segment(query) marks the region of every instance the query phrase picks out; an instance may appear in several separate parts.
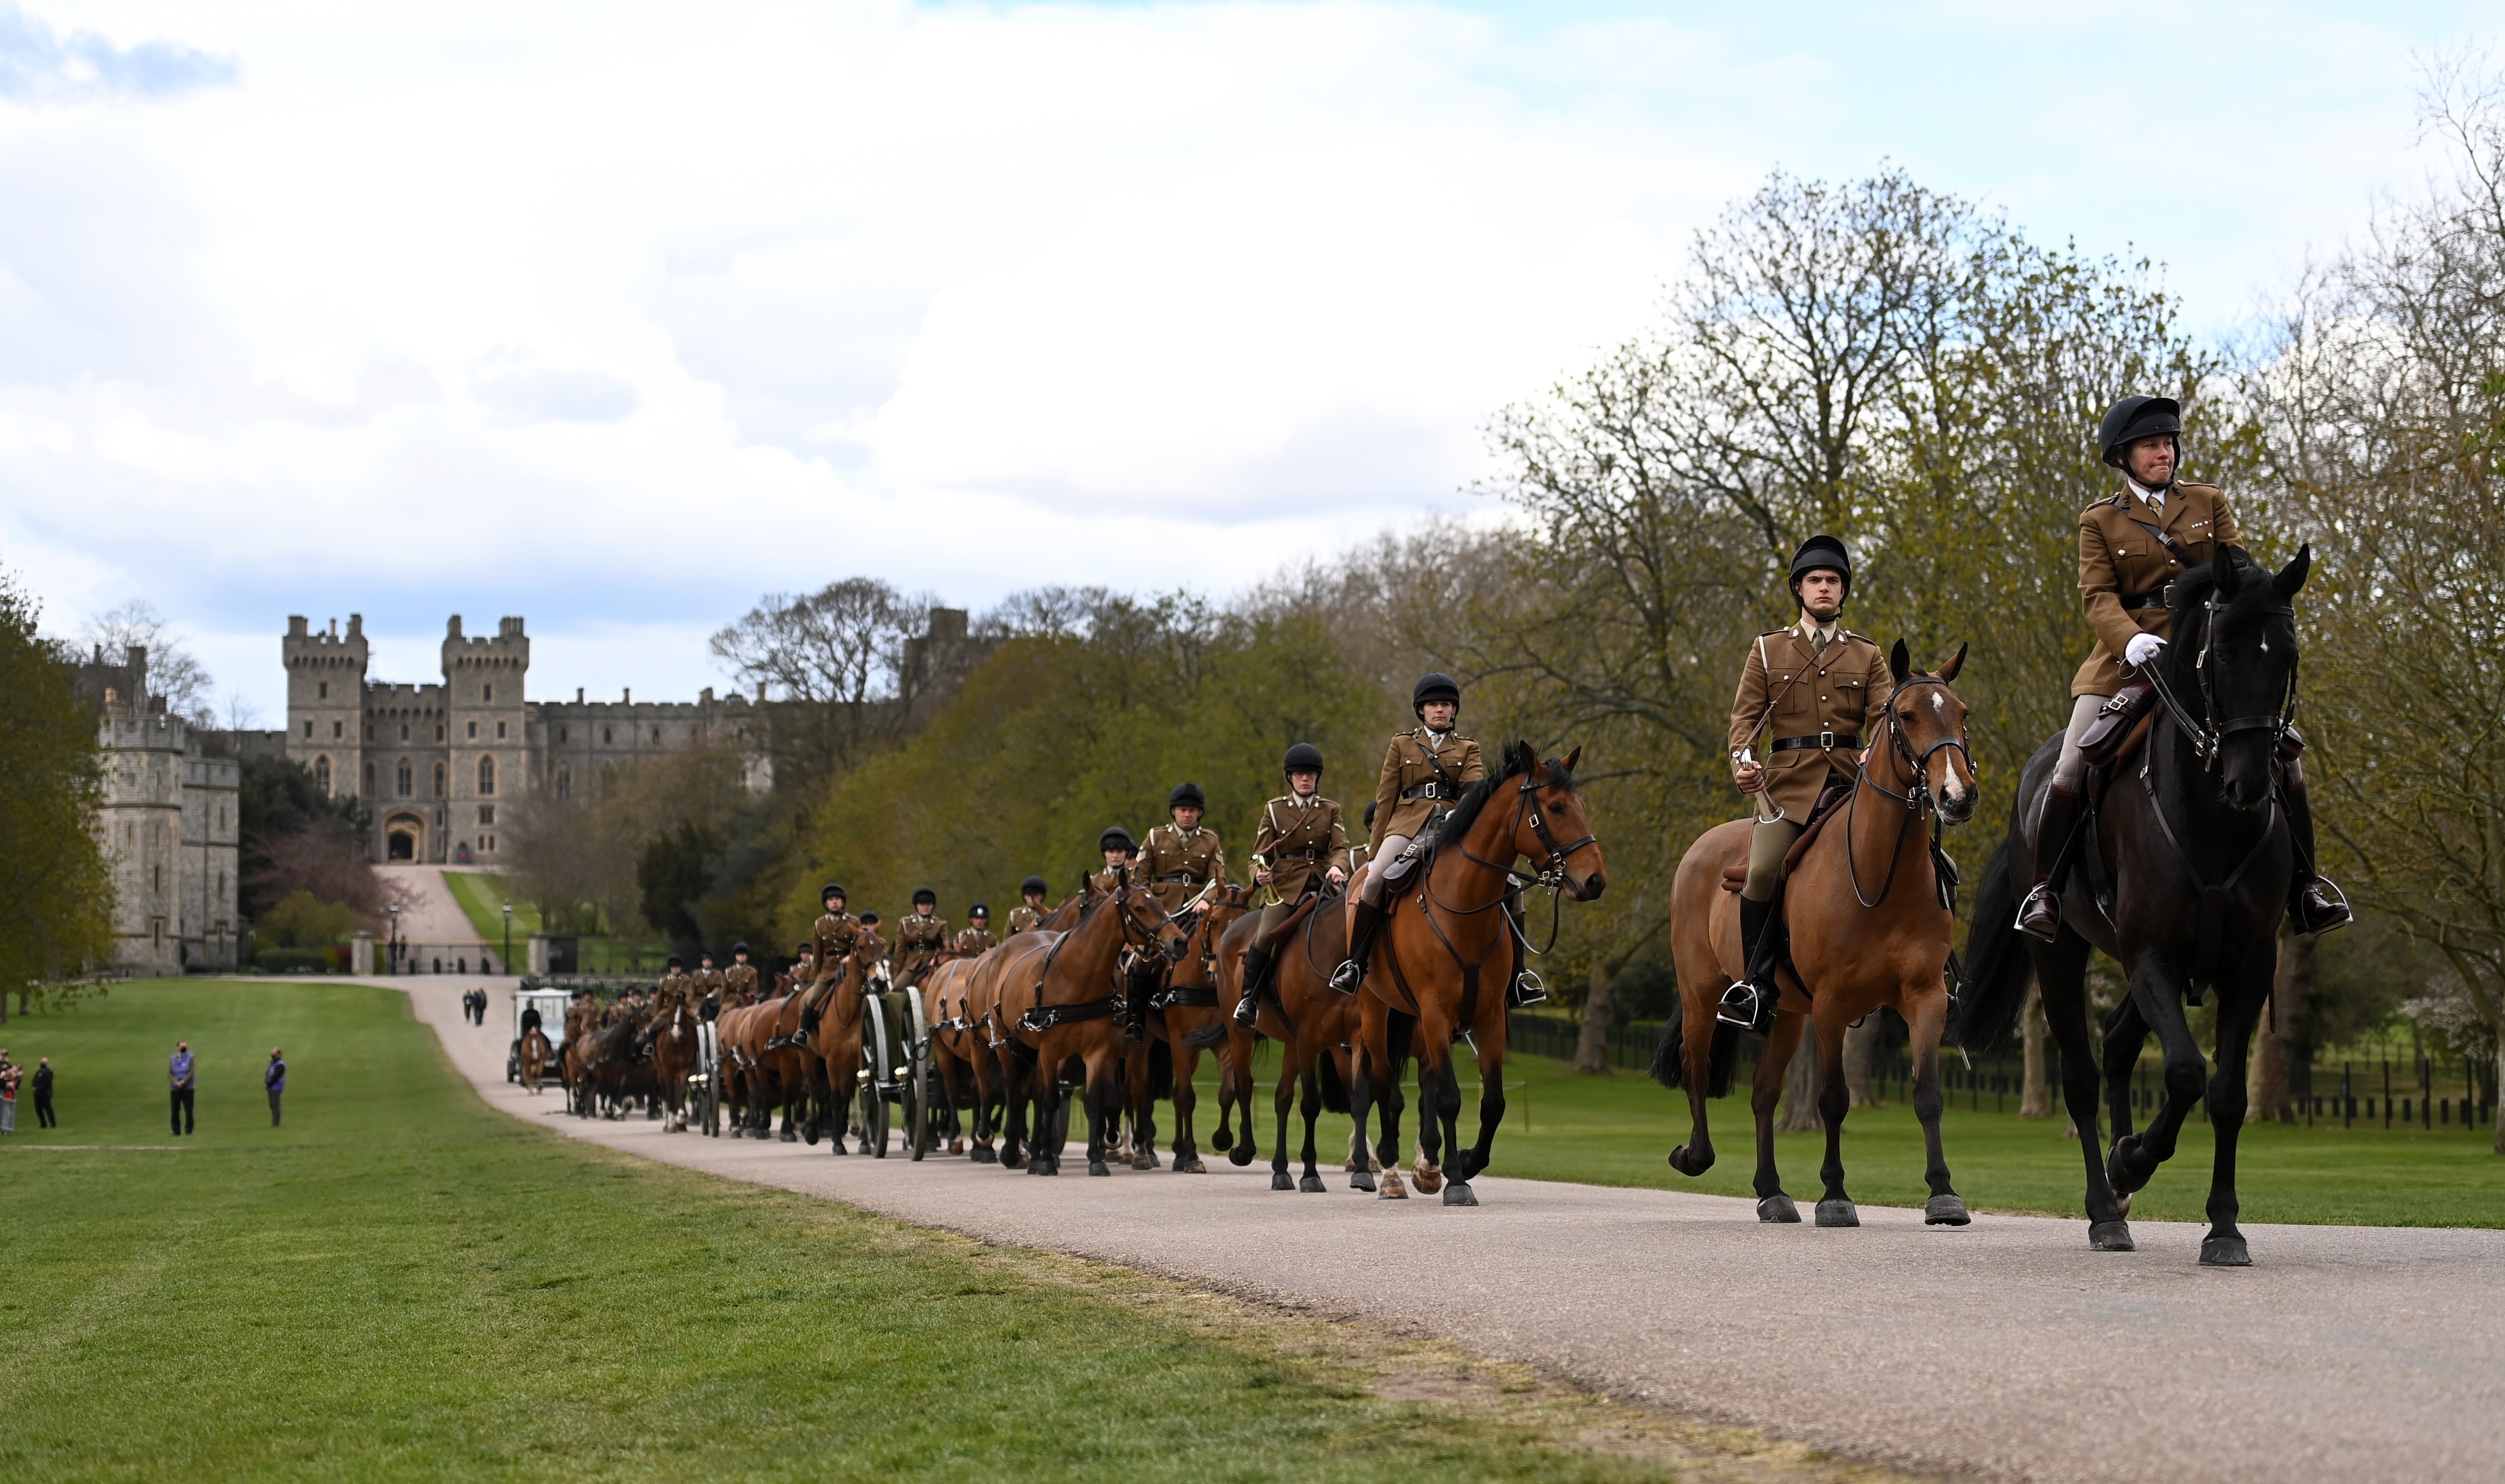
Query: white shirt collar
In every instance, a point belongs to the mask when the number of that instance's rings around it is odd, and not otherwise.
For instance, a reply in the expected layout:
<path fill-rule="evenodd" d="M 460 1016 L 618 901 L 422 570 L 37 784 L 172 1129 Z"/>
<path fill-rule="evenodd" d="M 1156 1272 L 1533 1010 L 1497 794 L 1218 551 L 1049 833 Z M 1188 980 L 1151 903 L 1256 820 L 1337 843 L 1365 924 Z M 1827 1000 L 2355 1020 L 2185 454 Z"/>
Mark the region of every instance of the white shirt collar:
<path fill-rule="evenodd" d="M 1804 639 L 1814 643 L 1821 633 L 1830 645 L 1839 634 L 1841 618 L 1821 624 L 1805 615 L 1797 626 L 1797 630 Z"/>
<path fill-rule="evenodd" d="M 1429 728 L 1422 726 L 1421 730 L 1423 735 L 1429 740 L 1430 747 L 1436 750 L 1440 749 L 1451 734 L 1449 730 L 1440 733 Z"/>

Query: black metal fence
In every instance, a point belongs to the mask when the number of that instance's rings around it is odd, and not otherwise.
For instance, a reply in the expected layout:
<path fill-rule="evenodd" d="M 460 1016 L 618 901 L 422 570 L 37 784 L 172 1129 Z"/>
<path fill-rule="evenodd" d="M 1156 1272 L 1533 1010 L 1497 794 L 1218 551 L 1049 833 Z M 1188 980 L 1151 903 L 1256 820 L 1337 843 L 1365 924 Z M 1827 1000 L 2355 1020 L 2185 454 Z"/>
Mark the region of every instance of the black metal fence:
<path fill-rule="evenodd" d="M 376 943 L 375 970 L 380 974 L 471 974 L 493 975 L 511 972 L 494 945 L 476 943 Z"/>

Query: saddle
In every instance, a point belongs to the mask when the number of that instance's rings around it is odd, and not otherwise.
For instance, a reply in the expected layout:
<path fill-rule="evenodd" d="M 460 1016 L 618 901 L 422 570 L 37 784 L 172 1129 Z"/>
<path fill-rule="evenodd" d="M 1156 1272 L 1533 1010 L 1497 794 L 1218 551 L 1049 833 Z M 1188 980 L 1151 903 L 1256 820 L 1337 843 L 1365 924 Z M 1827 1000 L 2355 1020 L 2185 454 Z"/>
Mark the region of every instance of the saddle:
<path fill-rule="evenodd" d="M 1849 784 L 1832 784 L 1821 792 L 1799 837 L 1787 851 L 1782 864 L 1786 878 L 1792 873 L 1831 818 L 1837 814 L 1856 786 Z M 1721 882 L 1724 891 L 1736 894 L 1743 890 L 1747 876 L 1748 856 L 1744 852 L 1726 866 Z"/>

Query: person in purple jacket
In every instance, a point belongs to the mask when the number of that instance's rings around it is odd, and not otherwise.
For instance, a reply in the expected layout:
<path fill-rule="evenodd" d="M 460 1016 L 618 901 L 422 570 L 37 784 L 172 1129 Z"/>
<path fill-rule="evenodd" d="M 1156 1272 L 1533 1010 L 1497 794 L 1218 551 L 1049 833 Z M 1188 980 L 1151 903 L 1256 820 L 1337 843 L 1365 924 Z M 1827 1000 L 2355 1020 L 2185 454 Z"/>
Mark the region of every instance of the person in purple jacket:
<path fill-rule="evenodd" d="M 272 1128 L 280 1126 L 282 1094 L 285 1090 L 287 1070 L 281 1048 L 273 1047 L 265 1075 L 265 1083 L 268 1098 Z"/>
<path fill-rule="evenodd" d="M 195 1087 L 195 1064 L 194 1055 L 189 1050 L 187 1041 L 178 1042 L 177 1051 L 169 1060 L 172 1133 L 177 1137 L 193 1133 Z"/>

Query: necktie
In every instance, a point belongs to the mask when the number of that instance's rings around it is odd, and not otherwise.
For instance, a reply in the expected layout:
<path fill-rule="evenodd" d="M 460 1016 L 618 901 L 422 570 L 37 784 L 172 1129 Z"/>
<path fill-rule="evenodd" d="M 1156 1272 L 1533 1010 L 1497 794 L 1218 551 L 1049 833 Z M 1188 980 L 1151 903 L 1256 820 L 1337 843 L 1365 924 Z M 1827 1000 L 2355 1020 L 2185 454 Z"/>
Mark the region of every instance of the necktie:
<path fill-rule="evenodd" d="M 1829 637 L 1824 629 L 1813 629 L 1813 642 L 1815 654 L 1821 659 L 1829 642 Z"/>

